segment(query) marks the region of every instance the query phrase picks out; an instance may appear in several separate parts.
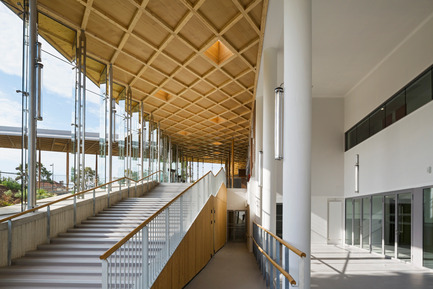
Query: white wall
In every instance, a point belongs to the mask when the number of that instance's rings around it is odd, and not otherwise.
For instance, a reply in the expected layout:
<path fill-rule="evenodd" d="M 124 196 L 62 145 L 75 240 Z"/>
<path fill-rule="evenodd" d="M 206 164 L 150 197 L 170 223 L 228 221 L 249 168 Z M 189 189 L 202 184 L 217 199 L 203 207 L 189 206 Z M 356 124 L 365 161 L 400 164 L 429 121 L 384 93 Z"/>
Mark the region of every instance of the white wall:
<path fill-rule="evenodd" d="M 311 220 L 312 231 L 311 233 L 312 243 L 327 243 L 328 216 L 327 203 L 328 199 L 339 199 L 343 198 L 343 194 L 344 180 L 343 176 L 344 154 L 344 133 L 343 129 L 344 113 L 344 98 L 313 98 L 312 145 L 311 199 L 312 201 L 311 207 L 312 213 Z"/>
<path fill-rule="evenodd" d="M 416 187 L 433 184 L 433 175 L 427 173 L 427 167 L 433 165 L 433 135 L 432 131 L 433 117 L 433 102 L 425 106 L 403 118 L 399 121 L 346 152 L 344 169 L 345 197 L 354 196 L 354 173 L 355 155 L 360 154 L 360 194 L 369 194 Z M 425 21 L 394 50 L 378 67 L 345 97 L 345 131 L 350 128 L 421 73 L 433 63 L 433 15 Z"/>
<path fill-rule="evenodd" d="M 433 64 L 433 15 L 422 23 L 418 29 L 408 36 L 404 42 L 392 53 L 387 57 L 366 78 L 345 97 L 345 123 L 344 130 L 346 131 L 367 115 L 432 64 Z"/>
<path fill-rule="evenodd" d="M 427 172 L 427 168 L 433 165 L 433 133 L 432 129 L 433 119 L 433 102 L 431 102 L 397 122 L 349 150 L 345 154 L 345 196 L 348 197 L 378 193 L 433 185 L 433 174 Z M 354 194 L 354 184 L 355 180 L 354 173 L 355 155 L 359 153 L 359 194 Z"/>

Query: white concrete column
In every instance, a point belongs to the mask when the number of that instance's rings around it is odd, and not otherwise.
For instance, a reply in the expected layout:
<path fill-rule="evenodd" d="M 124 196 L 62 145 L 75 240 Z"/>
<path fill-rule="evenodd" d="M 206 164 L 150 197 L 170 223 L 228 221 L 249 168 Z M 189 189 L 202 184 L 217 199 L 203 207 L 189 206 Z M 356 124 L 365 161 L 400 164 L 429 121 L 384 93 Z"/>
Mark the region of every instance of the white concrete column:
<path fill-rule="evenodd" d="M 263 96 L 259 94 L 256 97 L 256 124 L 255 139 L 256 143 L 255 148 L 256 149 L 255 154 L 255 163 L 254 167 L 255 173 L 255 179 L 257 183 L 255 194 L 253 197 L 253 203 L 249 205 L 254 207 L 256 217 L 256 221 L 262 225 L 262 187 L 259 187 L 259 179 L 261 178 L 263 181 L 263 177 L 262 171 L 259 166 L 260 164 L 259 157 L 260 159 L 260 151 L 263 151 Z M 262 174 L 260 178 L 258 174 Z"/>
<path fill-rule="evenodd" d="M 312 15 L 311 0 L 284 0 L 284 86 L 285 90 L 284 109 L 284 144 L 283 151 L 284 155 L 283 164 L 283 239 L 306 253 L 304 277 L 300 282 L 304 288 L 310 288 L 310 260 L 311 226 L 311 193 L 310 189 L 311 169 L 311 146 L 312 102 L 311 88 L 312 84 Z M 289 266 L 291 274 L 298 277 L 298 257 L 291 253 Z"/>
<path fill-rule="evenodd" d="M 263 177 L 262 200 L 262 226 L 274 233 L 276 232 L 276 189 L 274 167 L 275 167 L 274 150 L 274 110 L 275 105 L 274 98 L 274 89 L 278 86 L 277 81 L 277 50 L 274 48 L 268 48 L 264 51 L 263 68 L 264 83 L 263 86 L 263 131 Z"/>

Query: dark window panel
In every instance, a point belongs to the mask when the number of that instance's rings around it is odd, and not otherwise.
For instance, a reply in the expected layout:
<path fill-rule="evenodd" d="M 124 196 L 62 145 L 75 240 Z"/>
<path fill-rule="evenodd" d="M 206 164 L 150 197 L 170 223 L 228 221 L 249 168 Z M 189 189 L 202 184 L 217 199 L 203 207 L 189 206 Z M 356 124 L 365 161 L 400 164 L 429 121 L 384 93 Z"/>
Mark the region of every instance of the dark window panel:
<path fill-rule="evenodd" d="M 432 100 L 432 92 L 431 75 L 431 71 L 429 71 L 412 84 L 406 89 L 407 109 L 408 114 L 414 111 L 427 103 Z"/>
<path fill-rule="evenodd" d="M 357 127 L 351 129 L 351 130 L 347 132 L 346 137 L 346 149 L 348 150 L 353 147 L 357 144 L 356 139 L 356 128 Z"/>
<path fill-rule="evenodd" d="M 386 105 L 386 126 L 388 126 L 393 123 L 394 123 L 406 115 L 405 90 L 391 99 Z"/>
<path fill-rule="evenodd" d="M 367 117 L 367 119 L 361 122 L 357 127 L 357 142 L 360 143 L 368 138 L 369 138 L 370 134 L 369 133 L 369 120 Z"/>
<path fill-rule="evenodd" d="M 384 127 L 385 129 L 385 107 L 381 107 L 370 116 L 370 136 L 371 136 L 382 130 Z"/>

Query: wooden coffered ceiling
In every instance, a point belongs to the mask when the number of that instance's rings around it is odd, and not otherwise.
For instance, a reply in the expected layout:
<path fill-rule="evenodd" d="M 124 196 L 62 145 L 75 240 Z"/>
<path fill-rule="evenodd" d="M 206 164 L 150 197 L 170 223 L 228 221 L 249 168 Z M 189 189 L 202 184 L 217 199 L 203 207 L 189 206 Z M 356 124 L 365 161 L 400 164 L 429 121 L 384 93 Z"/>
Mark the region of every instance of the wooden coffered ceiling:
<path fill-rule="evenodd" d="M 235 143 L 235 160 L 244 162 L 247 157 L 249 130 L 261 53 L 268 0 L 38 0 L 38 11 L 76 31 L 85 31 L 87 43 L 87 55 L 103 63 L 113 65 L 114 81 L 126 87 L 131 87 L 134 100 L 143 101 L 145 112 L 153 115 L 155 121 L 159 121 L 164 132 L 171 136 L 173 143 L 180 145 L 189 156 L 218 160 L 227 158 L 233 138 Z M 73 51 L 75 42 L 61 29 L 40 23 L 39 28 L 42 36 L 68 58 L 72 60 L 73 55 L 68 55 L 67 51 Z M 9 4 L 19 8 L 17 0 L 7 0 Z M 71 50 L 64 48 L 65 43 L 69 43 Z"/>

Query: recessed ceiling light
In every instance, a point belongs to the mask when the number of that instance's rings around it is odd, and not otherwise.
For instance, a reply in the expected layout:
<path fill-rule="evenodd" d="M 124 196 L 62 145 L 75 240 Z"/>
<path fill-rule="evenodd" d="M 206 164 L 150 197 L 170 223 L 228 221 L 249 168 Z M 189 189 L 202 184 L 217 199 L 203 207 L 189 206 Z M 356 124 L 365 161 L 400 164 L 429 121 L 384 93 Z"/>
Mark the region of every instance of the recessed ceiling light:
<path fill-rule="evenodd" d="M 190 133 L 186 131 L 181 131 L 177 133 L 184 136 L 186 136 L 190 134 Z"/>
<path fill-rule="evenodd" d="M 232 56 L 233 56 L 233 54 L 223 43 L 218 40 L 217 42 L 216 42 L 204 52 L 205 55 L 218 65 L 219 65 L 225 61 Z"/>
<path fill-rule="evenodd" d="M 211 144 L 215 145 L 220 145 L 223 143 L 216 141 Z"/>
<path fill-rule="evenodd" d="M 218 124 L 222 123 L 226 121 L 227 120 L 221 117 L 217 116 L 212 118 L 209 120 L 217 124 Z"/>
<path fill-rule="evenodd" d="M 161 100 L 166 101 L 170 100 L 173 96 L 170 94 L 162 90 L 160 90 L 154 94 L 154 96 Z"/>

